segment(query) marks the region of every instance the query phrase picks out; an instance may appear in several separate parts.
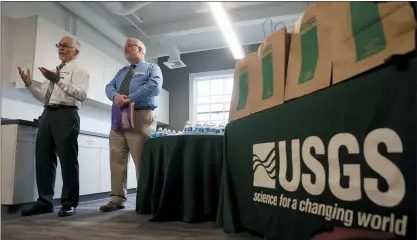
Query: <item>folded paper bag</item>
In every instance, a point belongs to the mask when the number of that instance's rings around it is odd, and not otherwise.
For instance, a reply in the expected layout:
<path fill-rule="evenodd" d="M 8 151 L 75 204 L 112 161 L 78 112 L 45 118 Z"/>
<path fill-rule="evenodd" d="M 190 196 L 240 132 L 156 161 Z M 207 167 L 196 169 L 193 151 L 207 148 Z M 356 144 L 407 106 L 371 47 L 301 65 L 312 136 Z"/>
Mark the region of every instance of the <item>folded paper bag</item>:
<path fill-rule="evenodd" d="M 236 120 L 242 118 L 251 114 L 251 106 L 253 106 L 253 90 L 254 84 L 257 84 L 256 80 L 260 81 L 260 66 L 259 62 L 257 58 L 257 51 L 249 54 L 244 58 L 238 61 L 235 66 L 233 91 L 232 96 L 230 108 L 229 121 Z"/>
<path fill-rule="evenodd" d="M 415 50 L 415 38 L 416 22 L 412 7 L 409 2 L 385 2 L 381 3 L 365 2 L 334 2 L 332 5 L 334 15 L 332 23 L 333 25 L 332 37 L 333 81 L 334 84 L 350 79 L 350 78 L 374 68 L 385 63 L 385 58 L 391 55 L 398 54 L 404 54 Z"/>
<path fill-rule="evenodd" d="M 135 103 L 131 103 L 123 107 L 119 107 L 115 105 L 112 106 L 112 128 L 113 130 L 132 129 L 135 127 L 134 122 L 134 117 Z"/>
<path fill-rule="evenodd" d="M 264 42 L 259 46 L 257 54 L 259 63 L 255 62 L 256 66 L 260 68 L 259 73 L 259 78 L 254 80 L 257 83 L 253 85 L 253 103 L 250 111 L 253 113 L 282 104 L 284 101 L 284 93 L 288 56 L 290 44 L 290 36 L 287 31 L 285 26 L 278 31 L 273 31 L 271 35 L 265 38 Z"/>
<path fill-rule="evenodd" d="M 331 11 L 332 2 L 317 2 L 307 8 L 298 20 L 294 25 L 291 35 L 291 40 L 284 95 L 286 101 L 301 97 L 322 89 L 329 87 L 331 83 L 332 56 L 331 39 L 332 26 L 331 21 L 332 14 Z"/>

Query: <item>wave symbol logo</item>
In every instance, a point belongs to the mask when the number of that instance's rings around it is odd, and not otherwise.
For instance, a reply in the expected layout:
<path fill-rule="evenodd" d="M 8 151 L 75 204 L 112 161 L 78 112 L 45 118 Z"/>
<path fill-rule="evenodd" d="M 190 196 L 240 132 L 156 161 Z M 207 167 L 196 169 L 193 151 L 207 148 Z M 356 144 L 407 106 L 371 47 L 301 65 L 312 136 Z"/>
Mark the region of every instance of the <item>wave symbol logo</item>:
<path fill-rule="evenodd" d="M 265 143 L 257 144 L 253 145 L 253 174 L 254 176 L 253 185 L 257 187 L 267 188 L 274 189 L 276 188 L 276 157 L 275 152 L 276 154 L 275 142 Z"/>

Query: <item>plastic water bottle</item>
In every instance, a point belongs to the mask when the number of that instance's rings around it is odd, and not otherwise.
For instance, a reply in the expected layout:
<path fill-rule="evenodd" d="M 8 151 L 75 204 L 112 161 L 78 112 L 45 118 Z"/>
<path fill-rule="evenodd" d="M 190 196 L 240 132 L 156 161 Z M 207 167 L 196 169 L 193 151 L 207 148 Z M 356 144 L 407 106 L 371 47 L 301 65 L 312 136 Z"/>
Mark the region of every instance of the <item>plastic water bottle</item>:
<path fill-rule="evenodd" d="M 210 130 L 210 126 L 207 122 L 203 124 L 203 131 L 201 131 L 205 134 L 209 134 Z"/>
<path fill-rule="evenodd" d="M 211 125 L 210 123 L 209 133 L 212 134 L 216 134 L 216 130 L 217 128 L 216 124 L 212 123 Z"/>
<path fill-rule="evenodd" d="M 192 127 L 189 121 L 186 121 L 186 123 L 183 130 L 185 134 L 190 134 L 192 131 Z"/>
<path fill-rule="evenodd" d="M 156 137 L 156 133 L 155 130 L 151 130 L 150 134 L 151 136 L 151 138 L 155 138 Z"/>
<path fill-rule="evenodd" d="M 219 124 L 220 125 L 215 128 L 215 134 L 220 135 L 221 133 L 221 127 L 220 129 L 221 124 Z"/>
<path fill-rule="evenodd" d="M 192 131 L 196 134 L 200 134 L 202 131 L 202 125 L 198 123 L 194 126 L 194 131 Z"/>
<path fill-rule="evenodd" d="M 163 136 L 168 136 L 168 131 L 165 127 L 163 130 Z"/>
<path fill-rule="evenodd" d="M 162 137 L 163 135 L 163 131 L 161 127 L 160 127 L 156 133 L 156 137 Z"/>
<path fill-rule="evenodd" d="M 219 134 L 224 134 L 225 130 L 225 124 L 219 124 L 218 128 L 219 130 Z"/>

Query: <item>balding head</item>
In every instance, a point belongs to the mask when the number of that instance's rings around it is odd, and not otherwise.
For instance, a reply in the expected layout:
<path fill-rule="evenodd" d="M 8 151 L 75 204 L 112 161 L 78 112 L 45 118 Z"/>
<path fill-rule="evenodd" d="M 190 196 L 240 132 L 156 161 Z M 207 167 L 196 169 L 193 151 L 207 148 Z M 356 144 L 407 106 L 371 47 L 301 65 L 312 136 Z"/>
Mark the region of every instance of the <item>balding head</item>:
<path fill-rule="evenodd" d="M 135 64 L 140 61 L 143 60 L 144 60 L 146 52 L 146 46 L 139 40 L 135 38 L 128 38 L 126 42 L 124 51 L 125 55 L 125 57 L 131 64 Z"/>
<path fill-rule="evenodd" d="M 58 49 L 59 57 L 62 62 L 66 62 L 75 59 L 78 55 L 81 48 L 81 46 L 79 42 L 72 37 L 68 36 L 64 36 L 60 41 L 58 45 L 57 44 Z"/>

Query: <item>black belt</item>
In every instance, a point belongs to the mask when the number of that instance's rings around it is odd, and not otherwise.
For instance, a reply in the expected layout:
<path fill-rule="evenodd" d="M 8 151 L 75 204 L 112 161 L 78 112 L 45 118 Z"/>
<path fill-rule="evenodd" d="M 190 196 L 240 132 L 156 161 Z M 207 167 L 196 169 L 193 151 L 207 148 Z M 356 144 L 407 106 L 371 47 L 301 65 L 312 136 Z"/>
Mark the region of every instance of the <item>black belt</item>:
<path fill-rule="evenodd" d="M 153 110 L 155 109 L 148 106 L 146 107 L 136 107 L 135 110 Z"/>
<path fill-rule="evenodd" d="M 68 110 L 68 108 L 73 109 L 77 109 L 78 111 L 78 107 L 76 106 L 71 106 L 59 104 L 53 104 L 44 106 L 46 109 L 52 110 L 55 110 L 67 108 Z"/>

